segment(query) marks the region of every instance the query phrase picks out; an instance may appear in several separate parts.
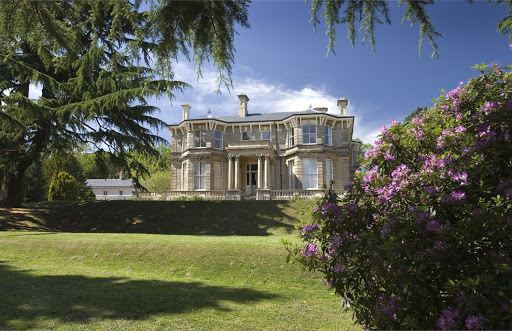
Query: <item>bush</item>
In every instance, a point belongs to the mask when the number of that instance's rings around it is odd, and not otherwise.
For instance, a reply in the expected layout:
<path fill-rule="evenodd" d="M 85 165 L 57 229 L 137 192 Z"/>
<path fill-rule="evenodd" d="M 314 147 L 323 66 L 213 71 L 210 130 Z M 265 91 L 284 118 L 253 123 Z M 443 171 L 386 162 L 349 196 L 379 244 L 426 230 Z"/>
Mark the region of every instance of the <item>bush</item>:
<path fill-rule="evenodd" d="M 329 191 L 314 212 L 314 222 L 303 227 L 301 232 L 306 245 L 293 251 L 306 266 L 324 273 L 327 282 L 341 297 L 343 305 L 351 308 L 358 322 L 368 328 L 389 329 L 512 329 L 512 75 L 509 68 L 479 66 L 483 74 L 441 96 L 430 109 L 421 111 L 402 123 L 393 123 L 390 128 L 384 128 L 373 148 L 369 150 L 347 194 L 340 198 Z"/>
<path fill-rule="evenodd" d="M 80 185 L 73 176 L 66 172 L 61 171 L 55 176 L 53 178 L 50 184 L 48 195 L 48 201 L 76 201 L 79 199 L 80 189 Z"/>

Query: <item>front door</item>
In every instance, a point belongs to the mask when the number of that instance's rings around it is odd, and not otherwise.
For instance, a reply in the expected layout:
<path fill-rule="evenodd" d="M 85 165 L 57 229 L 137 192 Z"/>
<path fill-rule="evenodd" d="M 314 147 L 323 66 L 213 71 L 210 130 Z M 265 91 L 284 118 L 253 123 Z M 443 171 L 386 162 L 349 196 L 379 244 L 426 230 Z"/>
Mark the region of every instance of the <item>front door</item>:
<path fill-rule="evenodd" d="M 257 186 L 258 166 L 257 164 L 247 164 L 246 171 L 246 194 L 249 195 L 255 195 L 256 193 Z"/>

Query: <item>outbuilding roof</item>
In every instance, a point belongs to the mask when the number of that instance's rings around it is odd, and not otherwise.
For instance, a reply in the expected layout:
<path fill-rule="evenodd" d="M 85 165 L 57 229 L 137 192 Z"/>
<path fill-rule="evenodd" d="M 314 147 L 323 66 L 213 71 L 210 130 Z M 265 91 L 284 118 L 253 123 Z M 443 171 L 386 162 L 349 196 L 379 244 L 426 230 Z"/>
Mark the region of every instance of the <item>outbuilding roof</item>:
<path fill-rule="evenodd" d="M 90 186 L 91 187 L 133 187 L 133 183 L 131 179 L 86 179 L 86 185 Z"/>

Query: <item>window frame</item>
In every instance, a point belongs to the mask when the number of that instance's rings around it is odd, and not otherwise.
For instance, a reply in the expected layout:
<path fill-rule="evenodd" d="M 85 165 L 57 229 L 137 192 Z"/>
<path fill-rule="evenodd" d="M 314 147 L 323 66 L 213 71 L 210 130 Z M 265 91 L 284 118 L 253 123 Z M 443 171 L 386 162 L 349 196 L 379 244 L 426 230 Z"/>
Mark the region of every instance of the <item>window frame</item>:
<path fill-rule="evenodd" d="M 296 185 L 294 168 L 295 160 L 293 159 L 289 160 L 288 161 L 288 181 L 289 189 L 296 189 Z"/>
<path fill-rule="evenodd" d="M 260 131 L 260 140 L 266 140 L 270 141 L 271 139 L 271 131 L 269 130 L 264 130 Z M 268 134 L 268 138 L 264 138 L 263 135 L 264 134 Z"/>
<path fill-rule="evenodd" d="M 294 128 L 292 128 L 288 130 L 288 147 L 292 147 L 295 146 L 295 132 Z"/>
<path fill-rule="evenodd" d="M 241 141 L 251 141 L 252 139 L 252 131 L 246 130 L 241 132 Z M 247 134 L 248 135 L 248 139 L 244 139 L 244 134 Z"/>
<path fill-rule="evenodd" d="M 328 126 L 324 126 L 324 144 L 328 146 L 332 146 L 333 145 L 332 138 L 332 127 Z"/>
<path fill-rule="evenodd" d="M 330 181 L 334 179 L 334 164 L 332 159 L 326 159 L 325 162 L 325 185 L 327 186 L 330 182 Z M 330 166 L 327 165 L 330 164 Z"/>
<path fill-rule="evenodd" d="M 214 133 L 214 148 L 219 150 L 223 150 L 223 131 L 221 130 L 215 130 Z M 220 138 L 217 137 L 217 133 L 220 133 Z M 217 142 L 221 142 L 219 144 L 219 147 L 217 147 Z"/>
<path fill-rule="evenodd" d="M 194 186 L 194 191 L 202 191 L 206 190 L 206 163 L 202 161 L 197 161 L 193 163 L 194 167 L 194 171 L 193 175 L 194 179 L 193 188 Z M 196 182 L 196 179 L 198 179 L 198 182 Z M 199 171 L 196 170 L 199 169 Z"/>
<path fill-rule="evenodd" d="M 318 160 L 315 158 L 304 158 L 302 160 L 303 188 L 303 189 L 308 190 L 318 190 Z M 305 165 L 310 163 L 311 167 L 311 168 Z M 315 171 L 311 171 L 312 167 Z M 316 185 L 311 185 L 314 183 Z M 313 167 L 313 163 L 314 161 L 314 165 Z M 308 183 L 308 185 L 305 184 Z"/>
<path fill-rule="evenodd" d="M 214 190 L 223 190 L 224 188 L 224 175 L 223 170 L 224 172 L 224 166 L 222 162 L 215 161 L 214 163 L 213 161 L 213 169 L 214 175 L 213 173 L 214 186 Z"/>
<path fill-rule="evenodd" d="M 314 124 L 307 124 L 302 126 L 302 143 L 305 145 L 313 145 L 317 144 L 317 126 Z M 305 128 L 308 128 L 308 132 L 305 131 Z M 308 139 L 305 138 L 308 137 Z"/>
<path fill-rule="evenodd" d="M 207 140 L 206 136 L 207 134 L 207 130 L 203 129 L 198 129 L 194 130 L 194 148 L 206 148 L 207 146 Z M 196 136 L 196 132 L 199 132 L 199 137 Z M 201 146 L 201 141 L 204 142 L 204 146 Z M 198 140 L 199 142 L 199 147 L 197 144 Z"/>

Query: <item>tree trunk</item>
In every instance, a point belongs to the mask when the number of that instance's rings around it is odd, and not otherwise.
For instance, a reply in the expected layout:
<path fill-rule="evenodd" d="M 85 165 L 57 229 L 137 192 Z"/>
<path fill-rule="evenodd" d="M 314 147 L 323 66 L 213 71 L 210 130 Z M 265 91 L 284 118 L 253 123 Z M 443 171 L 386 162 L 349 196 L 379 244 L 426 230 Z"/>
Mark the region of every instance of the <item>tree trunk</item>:
<path fill-rule="evenodd" d="M 23 179 L 26 168 L 23 172 L 9 173 L 3 173 L 0 194 L 0 205 L 7 207 L 19 207 L 23 202 L 24 193 L 23 186 Z"/>

